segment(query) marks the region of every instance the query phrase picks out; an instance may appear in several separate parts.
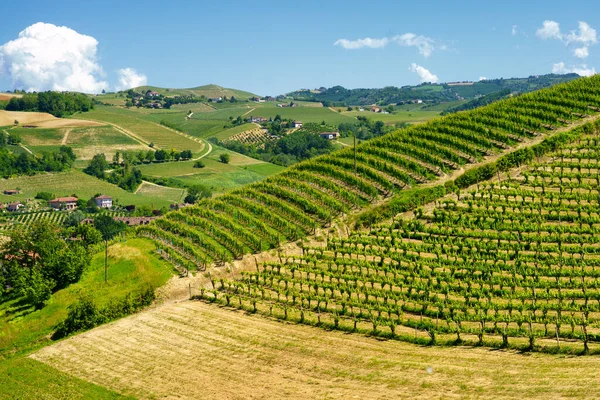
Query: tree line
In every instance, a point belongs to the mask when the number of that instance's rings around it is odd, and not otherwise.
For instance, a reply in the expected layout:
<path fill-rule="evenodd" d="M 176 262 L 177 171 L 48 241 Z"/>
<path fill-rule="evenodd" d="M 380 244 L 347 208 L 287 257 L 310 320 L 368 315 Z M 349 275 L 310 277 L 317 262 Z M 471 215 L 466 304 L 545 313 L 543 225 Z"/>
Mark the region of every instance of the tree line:
<path fill-rule="evenodd" d="M 84 94 L 78 93 L 64 93 L 49 91 L 48 92 L 32 93 L 28 93 L 19 98 L 15 97 L 11 98 L 5 106 L 6 111 L 19 111 L 42 112 L 46 112 L 58 117 L 63 117 L 78 112 L 85 112 L 91 110 L 94 106 L 91 98 Z"/>
<path fill-rule="evenodd" d="M 72 149 L 66 146 L 61 146 L 58 151 L 52 152 L 45 152 L 40 155 L 34 155 L 24 152 L 16 154 L 7 147 L 11 140 L 7 138 L 4 134 L 0 132 L 0 176 L 6 178 L 17 175 L 31 175 L 40 172 L 57 172 L 70 169 L 76 157 Z"/>

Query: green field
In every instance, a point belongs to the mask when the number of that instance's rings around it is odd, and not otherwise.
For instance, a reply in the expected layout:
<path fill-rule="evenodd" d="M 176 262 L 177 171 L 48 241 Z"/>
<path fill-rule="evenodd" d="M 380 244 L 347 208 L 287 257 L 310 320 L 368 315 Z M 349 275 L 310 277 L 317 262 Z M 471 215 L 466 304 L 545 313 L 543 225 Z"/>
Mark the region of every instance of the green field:
<path fill-rule="evenodd" d="M 71 376 L 38 361 L 28 358 L 18 358 L 0 362 L 0 399 L 79 399 L 83 400 L 108 399 L 131 399 L 104 388 Z"/>
<path fill-rule="evenodd" d="M 137 190 L 136 194 L 150 197 L 163 199 L 172 203 L 182 203 L 186 193 L 185 189 L 174 188 L 156 185 L 148 182 L 143 182 Z"/>
<path fill-rule="evenodd" d="M 121 398 L 117 394 L 59 372 L 41 363 L 22 357 L 28 353 L 51 342 L 49 335 L 53 332 L 56 325 L 66 317 L 69 305 L 75 302 L 80 295 L 91 294 L 98 305 L 104 305 L 123 298 L 129 293 L 137 291 L 149 284 L 156 287 L 162 286 L 174 274 L 171 266 L 156 256 L 154 244 L 144 239 L 136 238 L 114 244 L 109 248 L 109 281 L 104 284 L 104 251 L 97 253 L 79 282 L 55 293 L 47 306 L 37 311 L 13 298 L 0 298 L 0 361 L 0 398 L 32 399 L 37 398 Z"/>
<path fill-rule="evenodd" d="M 144 204 L 153 205 L 158 208 L 164 206 L 168 206 L 170 202 L 162 198 L 130 193 L 112 184 L 98 179 L 79 171 L 74 170 L 69 172 L 41 174 L 30 176 L 24 176 L 7 179 L 0 179 L 0 203 L 1 202 L 23 201 L 27 199 L 33 199 L 36 193 L 44 191 L 52 193 L 58 196 L 68 196 L 75 193 L 80 198 L 88 199 L 99 193 L 112 196 L 119 204 L 124 205 L 133 204 L 140 205 Z M 20 187 L 21 193 L 17 195 L 8 196 L 1 193 L 4 189 L 14 189 Z"/>
<path fill-rule="evenodd" d="M 285 168 L 272 164 L 259 161 L 213 145 L 213 152 L 202 160 L 205 165 L 205 168 L 193 168 L 194 161 L 144 165 L 140 167 L 144 175 L 155 177 L 173 177 L 186 184 L 202 184 L 212 188 L 217 192 L 221 192 L 239 187 L 246 184 L 259 181 L 273 174 L 283 171 Z M 230 160 L 228 164 L 221 163 L 218 159 L 221 153 L 226 153 L 230 155 Z"/>
<path fill-rule="evenodd" d="M 112 123 L 150 143 L 154 143 L 156 147 L 164 149 L 176 149 L 180 151 L 190 149 L 196 154 L 201 153 L 204 148 L 204 142 L 197 142 L 170 130 L 158 124 L 143 119 L 141 115 L 135 111 L 114 107 L 98 106 L 92 111 L 75 115 L 74 118 L 92 120 Z"/>

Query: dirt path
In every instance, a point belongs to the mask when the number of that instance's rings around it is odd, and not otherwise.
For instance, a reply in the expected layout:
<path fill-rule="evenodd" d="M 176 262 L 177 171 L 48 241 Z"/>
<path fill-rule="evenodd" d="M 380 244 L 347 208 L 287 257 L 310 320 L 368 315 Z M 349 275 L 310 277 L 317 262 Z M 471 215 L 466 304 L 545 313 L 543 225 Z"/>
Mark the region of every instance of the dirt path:
<path fill-rule="evenodd" d="M 19 143 L 19 147 L 20 147 L 30 154 L 33 155 L 35 154 L 31 151 L 31 150 L 21 143 Z"/>
<path fill-rule="evenodd" d="M 212 145 L 207 141 L 193 136 L 179 131 L 165 126 L 154 122 L 150 122 L 153 124 L 177 134 L 195 142 L 200 143 L 204 146 L 203 147 L 202 151 L 204 148 L 208 147 L 208 151 L 200 156 L 196 158 L 194 158 L 190 161 L 195 161 L 205 157 L 212 152 Z"/>
<path fill-rule="evenodd" d="M 67 144 L 67 142 L 70 132 L 71 134 L 71 129 L 67 129 L 66 128 L 65 133 L 61 141 L 61 145 L 63 145 L 63 146 Z"/>
<path fill-rule="evenodd" d="M 254 111 L 256 108 L 253 108 L 251 109 L 245 113 L 241 115 L 243 116 L 242 117 L 247 115 Z"/>

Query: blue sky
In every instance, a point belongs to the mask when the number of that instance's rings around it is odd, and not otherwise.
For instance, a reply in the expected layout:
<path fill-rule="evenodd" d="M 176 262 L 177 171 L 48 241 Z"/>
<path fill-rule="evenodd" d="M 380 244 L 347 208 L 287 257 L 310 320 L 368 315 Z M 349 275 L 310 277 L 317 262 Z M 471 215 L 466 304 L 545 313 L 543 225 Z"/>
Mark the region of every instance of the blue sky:
<path fill-rule="evenodd" d="M 26 2 L 0 2 L 0 15 L 4 16 L 0 33 L 0 45 L 16 39 L 21 31 L 38 22 L 68 27 L 80 34 L 93 37 L 97 42 L 94 64 L 103 70 L 91 72 L 95 81 L 86 87 L 114 89 L 118 85 L 121 68 L 134 68 L 137 75 L 146 77 L 148 84 L 166 87 L 190 87 L 211 83 L 272 95 L 301 88 L 342 85 L 349 88 L 395 86 L 419 83 L 422 79 L 434 76 L 441 82 L 530 75 L 573 70 L 600 70 L 600 45 L 591 39 L 584 39 L 578 22 L 583 21 L 592 29 L 600 29 L 600 5 L 594 1 L 572 1 L 568 3 L 553 1 L 452 2 L 444 1 L 414 2 L 388 1 L 240 1 L 145 1 L 141 2 L 108 1 L 96 2 L 68 1 L 53 2 L 30 0 Z M 51 83 L 56 88 L 72 88 L 79 75 L 70 78 L 67 67 L 36 85 L 41 76 L 17 78 L 23 88 L 46 89 Z M 5 54 L 0 81 L 0 89 L 12 89 L 15 76 L 7 66 L 33 64 L 13 52 L 10 57 Z M 384 47 L 346 49 L 335 41 L 347 39 L 347 47 L 358 46 L 355 41 L 367 38 L 376 39 L 375 45 L 387 42 Z M 551 25 L 543 34 L 536 33 L 545 20 L 559 23 L 559 33 Z M 414 45 L 415 40 L 433 48 L 428 55 L 428 50 Z M 397 38 L 408 33 L 415 34 L 417 39 Z M 581 49 L 579 55 L 590 54 L 584 58 L 574 56 L 575 48 Z"/>

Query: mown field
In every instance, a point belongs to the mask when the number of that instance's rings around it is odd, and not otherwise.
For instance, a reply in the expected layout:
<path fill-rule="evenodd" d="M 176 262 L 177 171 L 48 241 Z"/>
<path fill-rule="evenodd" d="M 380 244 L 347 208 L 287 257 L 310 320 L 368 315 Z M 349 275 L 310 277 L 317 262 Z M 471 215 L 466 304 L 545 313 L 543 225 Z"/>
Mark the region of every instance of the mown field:
<path fill-rule="evenodd" d="M 525 355 L 507 351 L 491 351 L 484 348 L 446 348 L 420 346 L 283 323 L 192 301 L 166 305 L 94 330 L 41 350 L 32 357 L 79 378 L 131 396 L 146 398 L 176 397 L 181 399 L 204 398 L 287 398 L 292 399 L 353 398 L 370 399 L 393 398 L 588 398 L 600 392 L 600 384 L 595 376 L 600 360 L 594 357 L 576 358 L 545 355 Z"/>

